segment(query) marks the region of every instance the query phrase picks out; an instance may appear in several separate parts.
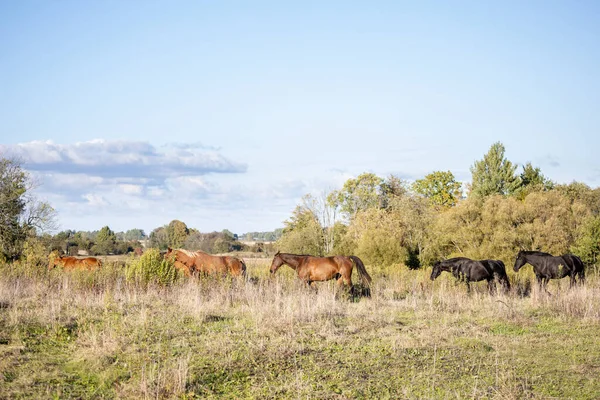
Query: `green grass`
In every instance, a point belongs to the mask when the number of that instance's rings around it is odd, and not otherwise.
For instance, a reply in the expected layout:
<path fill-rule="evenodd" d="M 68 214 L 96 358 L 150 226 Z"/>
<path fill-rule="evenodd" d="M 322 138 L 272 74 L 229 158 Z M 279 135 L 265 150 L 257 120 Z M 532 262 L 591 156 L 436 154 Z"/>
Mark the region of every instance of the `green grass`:
<path fill-rule="evenodd" d="M 248 262 L 250 282 L 206 279 L 179 282 L 167 287 L 128 283 L 121 267 L 111 266 L 87 276 L 59 271 L 19 274 L 17 270 L 0 275 L 0 391 L 0 398 L 172 398 L 183 399 L 228 398 L 271 398 L 358 399 L 411 398 L 420 399 L 483 398 L 498 399 L 597 398 L 600 392 L 600 286 L 597 277 L 590 276 L 586 287 L 567 292 L 563 283 L 555 296 L 547 296 L 534 290 L 527 298 L 516 294 L 488 296 L 485 284 L 474 284 L 472 295 L 446 275 L 431 283 L 427 271 L 409 271 L 403 268 L 384 274 L 374 272 L 373 298 L 356 300 L 339 294 L 334 284 L 319 284 L 314 291 L 297 282 L 291 270 L 282 270 L 274 278 L 267 273 L 269 260 Z M 550 291 L 557 292 L 559 284 L 552 283 Z"/>

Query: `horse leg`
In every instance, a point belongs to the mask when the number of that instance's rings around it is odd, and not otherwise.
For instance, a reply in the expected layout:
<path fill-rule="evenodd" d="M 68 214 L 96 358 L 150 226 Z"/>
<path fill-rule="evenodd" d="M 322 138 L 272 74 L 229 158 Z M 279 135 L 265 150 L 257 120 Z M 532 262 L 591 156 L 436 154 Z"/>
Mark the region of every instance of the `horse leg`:
<path fill-rule="evenodd" d="M 570 288 L 573 288 L 575 286 L 576 282 L 576 274 L 573 272 L 570 276 Z"/>
<path fill-rule="evenodd" d="M 543 289 L 543 277 L 542 279 L 541 275 L 536 275 L 536 278 L 540 291 Z"/>
<path fill-rule="evenodd" d="M 494 295 L 496 291 L 496 287 L 495 280 L 492 278 L 487 281 L 488 285 L 489 294 Z"/>
<path fill-rule="evenodd" d="M 547 286 L 549 282 L 550 278 L 546 277 L 547 278 L 543 279 L 543 287 L 546 293 L 551 296 L 552 294 L 548 291 Z"/>
<path fill-rule="evenodd" d="M 585 272 L 583 268 L 582 270 L 578 272 L 578 280 L 580 285 L 583 285 L 585 282 Z"/>

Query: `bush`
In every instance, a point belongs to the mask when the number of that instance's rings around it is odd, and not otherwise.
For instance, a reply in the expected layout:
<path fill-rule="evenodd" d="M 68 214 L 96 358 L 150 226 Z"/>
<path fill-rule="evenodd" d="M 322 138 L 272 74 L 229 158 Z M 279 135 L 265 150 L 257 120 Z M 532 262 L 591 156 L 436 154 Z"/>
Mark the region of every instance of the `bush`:
<path fill-rule="evenodd" d="M 153 284 L 164 285 L 169 285 L 178 281 L 182 275 L 174 266 L 173 262 L 165 259 L 158 249 L 152 248 L 145 251 L 140 258 L 132 260 L 128 265 L 126 271 L 126 276 L 128 281 L 143 285 Z"/>

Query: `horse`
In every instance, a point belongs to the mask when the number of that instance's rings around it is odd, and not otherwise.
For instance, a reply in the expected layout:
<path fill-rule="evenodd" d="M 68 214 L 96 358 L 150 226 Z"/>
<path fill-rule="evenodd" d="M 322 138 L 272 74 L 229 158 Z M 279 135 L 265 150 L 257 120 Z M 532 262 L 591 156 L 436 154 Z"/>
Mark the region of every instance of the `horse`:
<path fill-rule="evenodd" d="M 246 265 L 243 260 L 236 257 L 228 256 L 215 256 L 199 251 L 192 251 L 181 249 L 173 249 L 169 247 L 164 257 L 174 259 L 175 267 L 183 271 L 185 275 L 189 276 L 196 272 L 206 274 L 217 274 L 237 276 L 246 276 Z"/>
<path fill-rule="evenodd" d="M 536 251 L 520 251 L 517 255 L 513 269 L 517 273 L 522 266 L 528 263 L 533 266 L 533 270 L 536 276 L 539 286 L 548 292 L 546 288 L 550 279 L 561 279 L 567 276 L 570 276 L 570 287 L 574 287 L 577 275 L 581 284 L 585 282 L 585 270 L 584 265 L 580 258 L 572 254 L 565 254 L 561 256 L 554 256 L 548 253 Z"/>
<path fill-rule="evenodd" d="M 94 257 L 88 257 L 80 259 L 75 257 L 67 256 L 69 257 L 54 256 L 56 257 L 50 257 L 48 268 L 50 270 L 54 268 L 59 265 L 65 269 L 72 270 L 77 269 L 92 270 L 101 267 L 102 264 L 100 260 Z"/>
<path fill-rule="evenodd" d="M 488 289 L 490 293 L 494 293 L 496 288 L 495 283 L 495 279 L 499 280 L 504 288 L 505 293 L 510 289 L 510 283 L 506 272 L 504 263 L 500 260 L 474 260 L 464 257 L 453 258 L 436 262 L 433 266 L 430 278 L 433 282 L 440 275 L 442 271 L 451 272 L 454 277 L 459 281 L 464 281 L 467 287 L 467 291 L 470 292 L 470 282 L 478 282 L 483 280 L 487 280 Z"/>
<path fill-rule="evenodd" d="M 362 284 L 369 290 L 372 279 L 367 272 L 361 259 L 355 256 L 341 256 L 319 257 L 308 255 L 301 255 L 286 253 L 282 253 L 278 251 L 274 256 L 270 270 L 273 275 L 281 265 L 286 264 L 295 270 L 299 278 L 304 281 L 310 286 L 316 281 L 327 281 L 333 279 L 337 279 L 338 285 L 344 284 L 353 289 L 351 278 L 353 267 L 355 263 Z"/>

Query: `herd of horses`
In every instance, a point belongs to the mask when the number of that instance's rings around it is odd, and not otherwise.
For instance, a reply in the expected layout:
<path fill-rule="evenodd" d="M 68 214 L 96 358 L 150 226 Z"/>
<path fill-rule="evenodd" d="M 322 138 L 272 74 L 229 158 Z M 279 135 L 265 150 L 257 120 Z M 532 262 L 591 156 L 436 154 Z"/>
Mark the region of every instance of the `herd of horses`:
<path fill-rule="evenodd" d="M 532 265 L 539 287 L 547 292 L 547 285 L 550 279 L 561 279 L 568 276 L 570 280 L 570 287 L 574 286 L 578 279 L 580 284 L 585 283 L 585 268 L 581 259 L 573 254 L 565 254 L 558 257 L 548 253 L 537 251 L 520 251 L 517 255 L 513 269 L 516 273 L 526 264 Z M 499 281 L 503 286 L 505 291 L 510 290 L 510 284 L 503 261 L 497 260 L 473 260 L 463 257 L 458 257 L 436 262 L 433 266 L 430 279 L 434 280 L 444 271 L 450 272 L 458 280 L 466 282 L 468 292 L 470 288 L 469 282 L 476 282 L 486 280 L 488 284 L 488 288 L 491 293 L 495 292 L 495 280 Z"/>
<path fill-rule="evenodd" d="M 322 257 L 276 252 L 269 271 L 274 274 L 282 265 L 287 265 L 296 271 L 297 277 L 311 286 L 313 282 L 336 279 L 338 284 L 354 288 L 351 278 L 354 266 L 356 267 L 362 286 L 368 289 L 373 282 L 361 259 L 355 256 L 339 256 Z M 524 264 L 531 264 L 540 288 L 547 292 L 547 285 L 550 279 L 570 278 L 570 286 L 585 282 L 585 267 L 580 258 L 572 254 L 558 256 L 538 251 L 520 251 L 517 255 L 513 269 L 517 273 Z M 444 271 L 451 273 L 459 281 L 465 282 L 470 293 L 470 282 L 487 281 L 489 292 L 494 294 L 496 287 L 494 282 L 499 281 L 505 291 L 511 290 L 504 263 L 500 260 L 487 259 L 483 260 L 473 260 L 463 256 L 434 262 L 430 279 L 435 280 Z M 187 276 L 202 274 L 209 275 L 227 275 L 235 277 L 246 277 L 246 265 L 242 259 L 232 256 L 216 256 L 204 252 L 169 248 L 163 253 L 164 258 L 173 262 L 174 267 L 182 271 Z M 66 269 L 80 269 L 91 270 L 101 267 L 101 261 L 93 256 L 84 258 L 51 256 L 48 269 L 51 269 L 59 265 Z"/>

